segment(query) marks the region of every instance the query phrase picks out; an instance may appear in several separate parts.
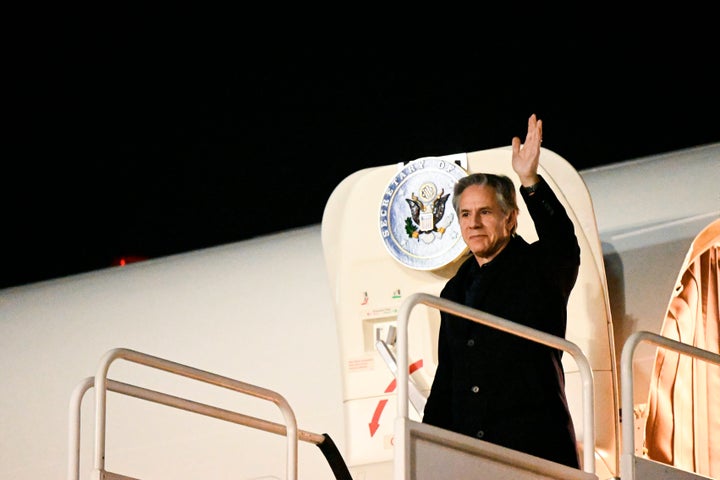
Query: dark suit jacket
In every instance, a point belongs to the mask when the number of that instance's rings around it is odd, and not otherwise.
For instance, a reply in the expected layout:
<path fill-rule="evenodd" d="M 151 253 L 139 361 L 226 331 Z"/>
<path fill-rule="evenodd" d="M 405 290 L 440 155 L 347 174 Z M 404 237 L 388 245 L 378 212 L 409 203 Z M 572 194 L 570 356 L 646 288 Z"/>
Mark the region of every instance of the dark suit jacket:
<path fill-rule="evenodd" d="M 564 391 L 564 374 L 561 362 L 561 351 L 442 312 L 438 349 L 438 367 L 424 411 L 423 422 L 478 438 L 578 468 L 579 464 L 574 430 Z M 497 257 L 483 267 L 471 256 L 441 291 L 442 297 L 560 337 L 565 336 L 567 317 L 567 302 L 577 277 L 580 260 L 580 251 L 572 222 L 550 187 L 541 178 L 541 185 L 531 197 L 521 190 L 540 240 L 530 244 L 516 234 Z"/>

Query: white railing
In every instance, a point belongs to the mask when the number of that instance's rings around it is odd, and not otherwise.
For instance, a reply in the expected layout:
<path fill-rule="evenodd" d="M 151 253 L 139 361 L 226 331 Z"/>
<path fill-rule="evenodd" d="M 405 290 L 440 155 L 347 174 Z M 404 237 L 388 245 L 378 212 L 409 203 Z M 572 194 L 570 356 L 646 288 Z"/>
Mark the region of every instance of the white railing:
<path fill-rule="evenodd" d="M 108 390 L 153 402 L 286 436 L 288 440 L 287 445 L 287 480 L 297 480 L 297 463 L 298 439 L 320 445 L 327 439 L 322 435 L 298 430 L 295 415 L 288 403 L 280 394 L 270 390 L 129 349 L 119 348 L 108 351 L 103 357 L 95 377 L 88 377 L 74 389 L 71 400 L 70 411 L 68 480 L 79 480 L 80 424 L 82 398 L 89 388 L 95 386 L 95 427 L 94 474 L 101 479 L 105 473 L 106 399 Z M 280 409 L 285 420 L 284 425 L 230 411 L 109 379 L 107 375 L 111 363 L 118 359 L 122 359 L 246 394 L 275 403 Z"/>
<path fill-rule="evenodd" d="M 408 366 L 408 324 L 410 313 L 414 307 L 421 304 L 479 323 L 555 348 L 560 349 L 572 355 L 579 369 L 582 381 L 583 399 L 583 471 L 595 474 L 595 457 L 594 390 L 592 369 L 586 357 L 577 345 L 564 339 L 439 297 L 423 293 L 415 293 L 406 299 L 400 307 L 397 319 L 397 399 L 398 419 L 395 436 L 396 443 L 395 454 L 396 480 L 404 477 L 404 468 L 407 461 L 404 443 L 404 425 L 408 415 L 408 385 L 409 379 Z"/>
<path fill-rule="evenodd" d="M 637 346 L 644 341 L 715 364 L 720 366 L 720 355 L 656 334 L 644 331 L 638 331 L 629 336 L 623 347 L 621 358 L 621 367 L 622 409 L 625 419 L 622 425 L 622 441 L 621 476 L 622 480 L 635 480 L 636 462 L 634 434 L 634 422 L 630 421 L 634 410 L 633 399 L 634 394 L 633 387 L 633 357 Z"/>

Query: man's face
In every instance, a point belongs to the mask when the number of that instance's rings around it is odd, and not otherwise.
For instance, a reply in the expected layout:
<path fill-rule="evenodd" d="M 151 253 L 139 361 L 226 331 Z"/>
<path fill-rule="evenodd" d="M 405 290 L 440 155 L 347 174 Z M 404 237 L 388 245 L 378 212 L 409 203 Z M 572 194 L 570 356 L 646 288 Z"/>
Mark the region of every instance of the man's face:
<path fill-rule="evenodd" d="M 502 210 L 497 200 L 494 188 L 484 185 L 471 185 L 464 190 L 460 197 L 458 213 L 462 236 L 469 249 L 478 259 L 481 264 L 492 260 L 509 242 L 511 234 L 517 215 L 516 210 L 506 215 Z"/>

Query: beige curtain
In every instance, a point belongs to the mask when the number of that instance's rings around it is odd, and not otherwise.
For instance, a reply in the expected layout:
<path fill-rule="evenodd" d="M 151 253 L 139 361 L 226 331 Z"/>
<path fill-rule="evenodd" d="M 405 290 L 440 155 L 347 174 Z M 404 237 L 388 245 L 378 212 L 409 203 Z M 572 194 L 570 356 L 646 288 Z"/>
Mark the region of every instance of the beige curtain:
<path fill-rule="evenodd" d="M 645 446 L 648 458 L 689 471 L 714 478 L 720 478 L 720 366 L 658 347 L 649 393 L 649 406 L 645 435 Z M 720 220 L 716 220 L 703 230 L 695 240 L 689 252 L 668 308 L 660 335 L 715 353 L 720 353 L 719 263 L 718 258 L 720 247 Z"/>

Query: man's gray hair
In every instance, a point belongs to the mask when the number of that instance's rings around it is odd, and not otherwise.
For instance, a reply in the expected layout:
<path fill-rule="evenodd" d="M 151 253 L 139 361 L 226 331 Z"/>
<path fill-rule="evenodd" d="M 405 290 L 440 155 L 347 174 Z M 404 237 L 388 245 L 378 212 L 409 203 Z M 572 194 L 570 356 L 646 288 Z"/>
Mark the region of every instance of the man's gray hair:
<path fill-rule="evenodd" d="M 455 183 L 452 201 L 455 212 L 459 215 L 459 208 L 460 196 L 466 188 L 473 185 L 484 186 L 488 186 L 494 189 L 498 203 L 502 209 L 503 213 L 508 214 L 513 211 L 518 209 L 515 188 L 513 181 L 508 176 L 485 173 L 474 173 L 462 178 Z"/>

